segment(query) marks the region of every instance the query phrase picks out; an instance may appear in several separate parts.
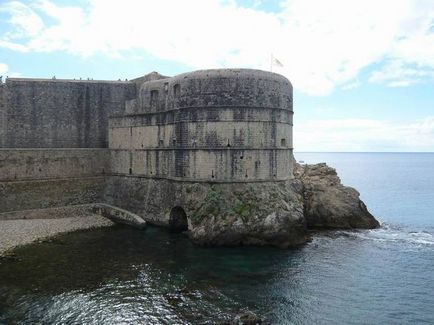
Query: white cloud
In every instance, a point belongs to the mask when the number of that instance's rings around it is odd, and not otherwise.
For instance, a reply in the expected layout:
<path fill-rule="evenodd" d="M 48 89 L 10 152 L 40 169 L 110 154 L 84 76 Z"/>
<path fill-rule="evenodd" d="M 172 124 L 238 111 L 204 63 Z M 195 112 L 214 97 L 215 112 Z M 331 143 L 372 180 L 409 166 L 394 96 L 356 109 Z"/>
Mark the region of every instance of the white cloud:
<path fill-rule="evenodd" d="M 15 27 L 12 31 L 9 31 L 4 37 L 8 38 L 31 37 L 35 36 L 44 28 L 44 24 L 40 16 L 33 10 L 28 6 L 21 2 L 17 1 L 10 1 L 0 7 L 0 12 L 6 12 L 10 14 L 10 18 L 8 22 Z"/>
<path fill-rule="evenodd" d="M 9 66 L 5 63 L 0 63 L 0 76 L 3 76 L 2 81 L 5 82 L 6 78 L 9 77 L 20 77 L 21 75 L 20 73 L 16 72 L 14 72 L 10 71 Z"/>
<path fill-rule="evenodd" d="M 405 124 L 396 124 L 370 119 L 345 119 L 313 120 L 305 123 L 295 124 L 294 131 L 294 148 L 299 151 L 430 151 L 434 151 L 434 115 L 421 120 Z"/>
<path fill-rule="evenodd" d="M 175 61 L 196 68 L 228 67 L 232 66 L 268 69 L 271 51 L 285 66 L 275 70 L 289 78 L 297 89 L 312 95 L 322 95 L 330 93 L 336 86 L 354 83 L 361 70 L 384 59 L 402 62 L 404 68 L 409 64 L 417 65 L 419 71 L 429 68 L 434 69 L 434 32 L 432 26 L 434 15 L 434 1 L 394 0 L 368 0 L 360 1 L 338 0 L 319 1 L 313 0 L 283 0 L 280 5 L 282 9 L 280 13 L 264 12 L 255 7 L 244 8 L 229 0 L 142 1 L 138 0 L 89 0 L 90 4 L 84 8 L 60 6 L 49 0 L 40 0 L 27 5 L 17 1 L 10 2 L 0 8 L 10 14 L 11 30 L 0 36 L 0 46 L 23 51 L 53 51 L 62 50 L 85 57 L 99 52 L 116 57 L 122 57 L 127 52 L 136 55 L 142 51 L 163 59 Z M 399 82 L 404 85 L 401 79 L 371 77 L 378 82 L 394 83 Z M 51 19 L 44 22 L 42 18 L 47 16 Z M 386 67 L 378 72 L 386 73 Z M 405 79 L 412 83 L 414 79 Z"/>
<path fill-rule="evenodd" d="M 429 81 L 434 81 L 434 63 L 432 67 L 424 67 L 422 68 L 416 65 L 411 65 L 408 63 L 406 63 L 402 60 L 394 60 L 383 66 L 382 69 L 373 72 L 370 77 L 368 81 L 375 82 L 386 83 L 390 87 L 405 87 L 414 84 L 421 83 Z M 432 45 L 434 46 L 434 39 Z"/>
<path fill-rule="evenodd" d="M 3 76 L 7 75 L 8 69 L 8 65 L 4 63 L 0 63 L 0 75 Z"/>
<path fill-rule="evenodd" d="M 360 80 L 356 80 L 352 82 L 350 82 L 348 83 L 343 85 L 341 88 L 344 90 L 350 90 L 358 88 L 361 84 Z"/>
<path fill-rule="evenodd" d="M 0 48 L 4 48 L 20 52 L 28 52 L 28 50 L 29 50 L 27 46 L 11 42 L 2 40 L 0 40 Z"/>

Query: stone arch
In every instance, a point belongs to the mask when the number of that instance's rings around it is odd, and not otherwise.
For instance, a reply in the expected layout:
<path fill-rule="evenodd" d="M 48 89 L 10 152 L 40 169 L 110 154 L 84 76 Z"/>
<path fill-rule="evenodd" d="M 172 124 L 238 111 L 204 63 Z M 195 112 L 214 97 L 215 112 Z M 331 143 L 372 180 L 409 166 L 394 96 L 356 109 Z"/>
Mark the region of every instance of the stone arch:
<path fill-rule="evenodd" d="M 188 230 L 188 220 L 187 215 L 185 211 L 182 207 L 178 206 L 176 206 L 171 209 L 169 217 L 169 226 L 171 230 L 180 232 Z"/>

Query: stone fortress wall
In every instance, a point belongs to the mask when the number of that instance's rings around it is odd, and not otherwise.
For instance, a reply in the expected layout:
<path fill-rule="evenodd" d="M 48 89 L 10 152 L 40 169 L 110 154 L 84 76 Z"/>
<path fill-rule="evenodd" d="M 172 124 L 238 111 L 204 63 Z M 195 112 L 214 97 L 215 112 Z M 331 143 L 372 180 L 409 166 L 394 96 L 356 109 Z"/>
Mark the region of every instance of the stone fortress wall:
<path fill-rule="evenodd" d="M 125 100 L 134 98 L 136 88 L 134 82 L 117 81 L 67 80 L 44 79 L 9 78 L 0 88 L 0 148 L 108 148 L 108 142 L 107 135 L 108 117 L 113 114 L 122 113 Z"/>
<path fill-rule="evenodd" d="M 110 163 L 108 149 L 98 148 L 42 148 L 18 149 L 2 148 L 0 152 L 0 220 L 2 212 L 47 208 L 99 202 L 103 201 L 103 194 L 105 187 L 106 177 L 110 172 Z"/>
<path fill-rule="evenodd" d="M 123 111 L 125 100 L 135 97 L 136 86 L 134 82 L 121 81 L 66 80 L 44 79 L 8 78 L 5 83 L 0 83 L 0 212 L 56 207 L 67 205 L 102 202 L 106 178 L 110 171 L 110 161 L 108 151 L 108 115 Z"/>
<path fill-rule="evenodd" d="M 324 164 L 297 167 L 293 180 L 292 143 L 293 104 L 291 84 L 286 78 L 269 72 L 244 69 L 194 71 L 170 78 L 154 73 L 129 81 L 58 80 L 52 79 L 8 79 L 5 84 L 0 83 L 0 220 L 27 218 L 58 218 L 99 213 L 143 228 L 144 221 L 186 232 L 194 242 L 205 245 L 272 245 L 282 247 L 292 247 L 305 243 L 309 236 L 308 229 L 330 229 L 374 228 L 380 225 L 365 207 L 356 190 L 343 187 L 335 171 Z"/>
<path fill-rule="evenodd" d="M 34 180 L 62 178 L 87 177 L 110 174 L 110 158 L 108 149 L 86 148 L 59 148 L 38 148 L 36 149 L 0 149 L 0 181 L 13 181 Z"/>
<path fill-rule="evenodd" d="M 241 182 L 286 180 L 292 177 L 292 86 L 286 78 L 273 73 L 256 70 L 236 69 L 228 70 L 205 70 L 182 74 L 174 77 L 148 81 L 141 84 L 137 94 L 137 98 L 126 102 L 125 114 L 110 118 L 109 137 L 113 173 L 119 175 L 132 175 L 144 177 L 189 181 L 220 182 Z"/>
<path fill-rule="evenodd" d="M 5 212 L 101 202 L 115 205 L 136 213 L 149 221 L 159 224 L 170 224 L 175 211 L 182 207 L 188 214 L 193 213 L 193 206 L 189 206 L 190 184 L 201 182 L 207 188 L 215 183 L 242 183 L 286 181 L 292 177 L 292 86 L 286 78 L 276 74 L 257 70 L 206 70 L 183 74 L 170 78 L 154 73 L 129 81 L 113 81 L 32 79 L 10 79 L 0 86 L 0 213 Z"/>

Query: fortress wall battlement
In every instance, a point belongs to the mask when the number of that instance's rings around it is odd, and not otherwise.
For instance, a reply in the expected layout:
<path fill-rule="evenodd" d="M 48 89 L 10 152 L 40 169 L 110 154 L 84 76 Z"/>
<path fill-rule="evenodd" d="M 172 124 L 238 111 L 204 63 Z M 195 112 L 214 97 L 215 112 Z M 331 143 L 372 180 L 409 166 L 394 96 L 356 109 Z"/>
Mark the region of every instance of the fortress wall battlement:
<path fill-rule="evenodd" d="M 108 116 L 121 113 L 124 109 L 124 102 L 135 97 L 136 89 L 136 84 L 132 82 L 116 81 L 71 80 L 10 78 L 1 87 L 0 94 L 3 98 L 0 114 L 1 129 L 0 138 L 0 145 L 4 148 L 108 148 Z"/>
<path fill-rule="evenodd" d="M 215 108 L 226 107 L 239 108 L 248 107 L 286 109 L 292 111 L 292 86 L 289 80 L 278 74 L 259 70 L 245 69 L 215 69 L 213 70 L 203 70 L 182 74 L 174 77 L 148 81 L 143 83 L 138 92 L 138 97 L 128 105 L 126 113 L 155 112 L 186 108 L 202 108 L 211 107 Z"/>

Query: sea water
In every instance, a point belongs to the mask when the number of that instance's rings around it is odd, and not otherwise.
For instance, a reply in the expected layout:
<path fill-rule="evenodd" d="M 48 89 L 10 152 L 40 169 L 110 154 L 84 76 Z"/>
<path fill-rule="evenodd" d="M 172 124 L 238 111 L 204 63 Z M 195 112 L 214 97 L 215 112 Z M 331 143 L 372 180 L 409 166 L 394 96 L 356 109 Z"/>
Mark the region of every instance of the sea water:
<path fill-rule="evenodd" d="M 336 168 L 344 184 L 357 188 L 369 209 L 382 223 L 382 228 L 374 230 L 325 232 L 315 236 L 312 242 L 300 248 L 289 250 L 250 247 L 228 248 L 204 248 L 193 245 L 184 235 L 172 233 L 160 228 L 150 227 L 143 231 L 120 226 L 92 231 L 82 231 L 62 236 L 50 242 L 34 244 L 16 250 L 17 259 L 0 261 L 0 324 L 211 324 L 228 320 L 241 311 L 250 310 L 264 317 L 273 324 L 413 324 L 434 323 L 434 153 L 296 153 L 296 159 L 308 163 L 325 162 Z"/>

